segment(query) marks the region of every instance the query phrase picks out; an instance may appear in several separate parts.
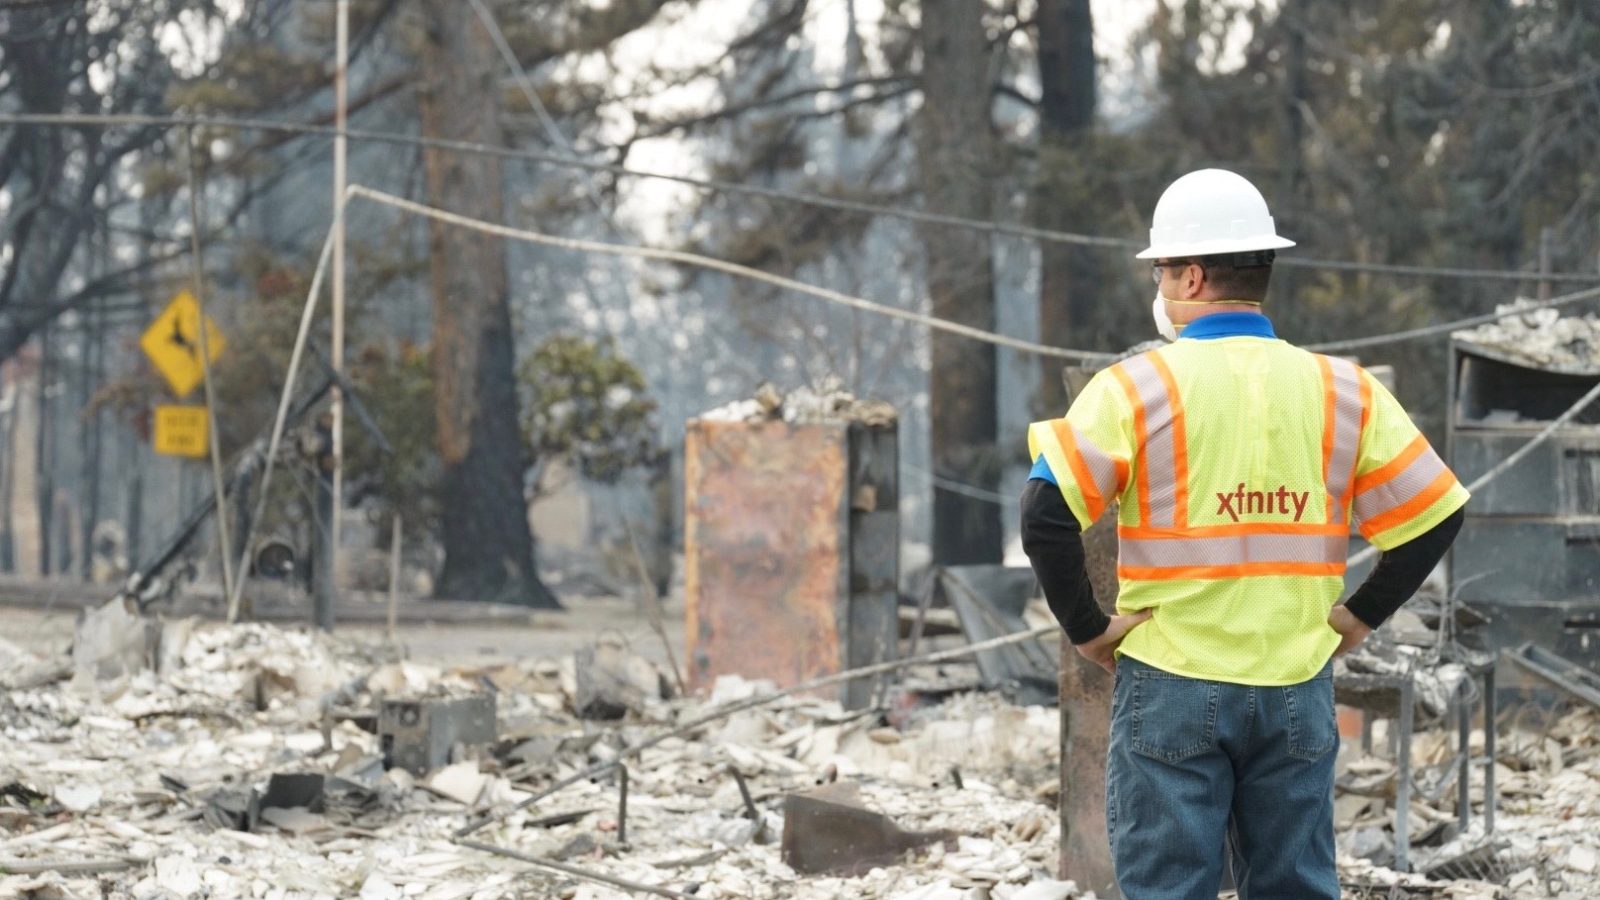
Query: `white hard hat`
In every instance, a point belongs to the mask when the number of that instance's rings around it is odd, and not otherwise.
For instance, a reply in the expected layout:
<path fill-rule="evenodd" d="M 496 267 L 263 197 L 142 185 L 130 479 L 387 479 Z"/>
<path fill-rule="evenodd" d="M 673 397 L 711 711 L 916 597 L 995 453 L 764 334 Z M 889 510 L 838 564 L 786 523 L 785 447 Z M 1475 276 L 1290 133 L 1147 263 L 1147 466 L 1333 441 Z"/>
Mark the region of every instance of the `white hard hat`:
<path fill-rule="evenodd" d="M 1295 246 L 1293 242 L 1277 235 L 1263 195 L 1244 177 L 1223 169 L 1203 169 L 1186 174 L 1171 184 L 1159 199 L 1153 215 L 1149 247 L 1137 255 L 1138 259 L 1178 258 L 1270 250 Z"/>

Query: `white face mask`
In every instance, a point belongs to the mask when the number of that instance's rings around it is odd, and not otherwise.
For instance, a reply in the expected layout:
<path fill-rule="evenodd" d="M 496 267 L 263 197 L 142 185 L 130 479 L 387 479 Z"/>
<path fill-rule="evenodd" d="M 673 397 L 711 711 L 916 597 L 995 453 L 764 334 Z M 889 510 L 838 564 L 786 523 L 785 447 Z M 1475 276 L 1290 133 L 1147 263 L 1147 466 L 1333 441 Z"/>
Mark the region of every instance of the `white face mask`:
<path fill-rule="evenodd" d="M 1152 305 L 1152 316 L 1156 325 L 1158 333 L 1169 342 L 1179 340 L 1178 329 L 1171 320 L 1166 310 L 1166 301 L 1158 290 Z"/>

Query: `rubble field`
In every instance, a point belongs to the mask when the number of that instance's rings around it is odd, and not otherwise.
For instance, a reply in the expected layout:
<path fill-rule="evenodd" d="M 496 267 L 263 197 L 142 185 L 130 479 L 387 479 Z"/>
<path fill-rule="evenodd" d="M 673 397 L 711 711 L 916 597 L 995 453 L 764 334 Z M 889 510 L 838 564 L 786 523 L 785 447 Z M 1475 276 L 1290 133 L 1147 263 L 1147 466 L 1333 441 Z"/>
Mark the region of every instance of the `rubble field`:
<path fill-rule="evenodd" d="M 255 624 L 165 622 L 138 662 L 74 659 L 64 647 L 0 647 L 0 897 L 47 898 L 599 898 L 658 895 L 698 897 L 1061 900 L 1092 895 L 1058 879 L 1058 710 L 1011 705 L 994 693 L 955 693 L 937 701 L 890 689 L 880 709 L 857 713 L 814 697 L 790 696 L 719 718 L 623 758 L 625 770 L 600 771 L 529 802 L 536 794 L 712 711 L 771 692 L 771 685 L 724 676 L 706 696 L 672 697 L 672 677 L 613 637 L 568 656 L 453 668 L 407 659 L 382 642 Z M 1387 759 L 1341 750 L 1341 866 L 1349 897 L 1600 897 L 1600 714 L 1582 708 L 1558 714 L 1509 716 L 1497 754 L 1499 817 L 1492 843 L 1427 825 L 1454 818 L 1452 789 L 1413 804 L 1413 836 L 1440 843 L 1413 858 L 1470 857 L 1487 880 L 1427 878 L 1381 867 L 1395 769 Z M 401 751 L 376 723 L 387 703 L 489 698 L 495 739 L 483 745 L 455 744 L 439 767 L 417 774 L 383 762 Z M 1414 743 L 1418 780 L 1436 778 L 1455 752 L 1442 732 L 1421 732 Z M 489 822 L 462 843 L 456 832 L 482 817 Z M 828 857 L 837 844 L 857 858 Z M 494 847 L 541 863 L 486 851 Z"/>

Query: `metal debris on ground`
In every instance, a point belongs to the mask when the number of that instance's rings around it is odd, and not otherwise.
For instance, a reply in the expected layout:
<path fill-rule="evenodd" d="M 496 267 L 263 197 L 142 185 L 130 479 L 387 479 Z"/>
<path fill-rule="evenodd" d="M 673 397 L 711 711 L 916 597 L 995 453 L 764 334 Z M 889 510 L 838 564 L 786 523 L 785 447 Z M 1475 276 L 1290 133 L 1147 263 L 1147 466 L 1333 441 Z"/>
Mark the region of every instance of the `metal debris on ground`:
<path fill-rule="evenodd" d="M 1420 825 L 1412 831 L 1412 873 L 1398 873 L 1387 867 L 1393 860 L 1390 824 L 1398 777 L 1392 754 L 1382 748 L 1389 735 L 1381 722 L 1372 756 L 1346 744 L 1336 791 L 1336 818 L 1341 876 L 1347 886 L 1346 897 L 1529 898 L 1591 898 L 1600 858 L 1600 711 L 1587 706 L 1549 712 L 1531 704 L 1514 710 L 1502 724 L 1495 760 L 1495 789 L 1499 805 L 1493 834 L 1484 834 L 1482 813 L 1483 773 L 1475 766 L 1469 779 L 1473 821 L 1467 834 L 1453 833 L 1459 795 L 1446 780 L 1439 791 L 1412 791 L 1411 818 Z M 1418 768 L 1412 779 L 1417 788 L 1457 770 L 1455 738 L 1450 728 L 1416 732 L 1411 749 Z M 1486 753 L 1483 729 L 1474 727 L 1469 736 L 1469 751 L 1474 757 Z"/>

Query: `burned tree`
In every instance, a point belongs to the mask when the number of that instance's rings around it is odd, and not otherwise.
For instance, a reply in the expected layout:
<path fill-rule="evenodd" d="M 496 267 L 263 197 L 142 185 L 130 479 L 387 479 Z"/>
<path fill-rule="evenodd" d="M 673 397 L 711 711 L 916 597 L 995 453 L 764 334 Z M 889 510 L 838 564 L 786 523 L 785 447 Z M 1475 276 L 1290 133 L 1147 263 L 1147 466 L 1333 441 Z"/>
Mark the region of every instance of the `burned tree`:
<path fill-rule="evenodd" d="M 923 97 L 939 99 L 924 103 L 916 127 L 916 150 L 922 191 L 928 211 L 981 220 L 991 219 L 993 158 L 989 106 L 988 54 L 980 0 L 941 0 L 923 4 L 921 31 Z M 992 490 L 996 480 L 996 354 L 994 346 L 935 331 L 932 337 L 932 367 L 929 376 L 932 463 L 937 475 Z M 988 242 L 962 229 L 929 225 L 922 232 L 932 315 L 990 331 L 995 325 L 993 262 Z M 998 510 L 986 501 L 936 485 L 934 496 L 934 558 L 944 564 L 998 562 L 1002 553 L 1002 534 Z"/>
<path fill-rule="evenodd" d="M 466 599 L 495 600 L 558 608 L 559 602 L 537 577 L 523 485 L 525 463 L 520 436 L 504 242 L 435 220 L 429 222 L 430 277 L 433 322 L 432 345 L 438 451 L 443 471 L 440 532 L 445 552 L 444 568 L 437 585 L 438 595 Z M 490 144 L 501 144 L 494 47 L 481 24 L 451 4 L 423 5 L 422 59 L 426 82 L 420 100 L 421 128 L 430 137 Z M 501 222 L 503 210 L 501 162 L 496 158 L 429 148 L 423 154 L 429 204 L 477 219 Z"/>

